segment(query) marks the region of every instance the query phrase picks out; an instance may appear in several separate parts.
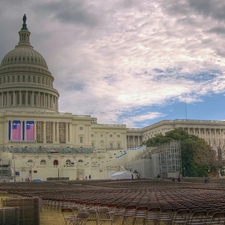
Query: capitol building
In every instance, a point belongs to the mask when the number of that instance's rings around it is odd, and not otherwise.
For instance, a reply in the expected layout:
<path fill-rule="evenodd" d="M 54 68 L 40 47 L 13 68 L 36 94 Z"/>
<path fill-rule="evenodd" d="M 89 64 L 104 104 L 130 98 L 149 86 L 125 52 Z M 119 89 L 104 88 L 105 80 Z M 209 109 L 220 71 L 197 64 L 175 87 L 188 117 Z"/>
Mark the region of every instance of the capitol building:
<path fill-rule="evenodd" d="M 90 178 L 93 179 L 108 179 L 113 173 L 127 169 L 131 171 L 138 170 L 142 177 L 150 178 L 157 175 L 157 169 L 152 173 L 152 167 L 147 165 L 152 162 L 142 157 L 149 151 L 144 144 L 148 139 L 160 133 L 164 134 L 167 132 L 176 128 L 182 128 L 190 134 L 194 134 L 205 140 L 215 150 L 221 149 L 223 154 L 225 139 L 225 121 L 219 121 L 187 120 L 165 120 L 148 126 L 143 128 L 128 128 L 123 124 L 99 124 L 96 119 L 89 115 L 75 115 L 71 113 L 60 113 L 58 107 L 59 93 L 54 87 L 54 77 L 49 70 L 46 62 L 42 55 L 34 49 L 30 42 L 30 32 L 27 27 L 26 20 L 24 18 L 21 30 L 19 32 L 19 41 L 13 50 L 6 54 L 1 62 L 0 71 L 0 180 L 21 181 L 39 179 L 44 180 L 65 179 L 70 180 Z"/>

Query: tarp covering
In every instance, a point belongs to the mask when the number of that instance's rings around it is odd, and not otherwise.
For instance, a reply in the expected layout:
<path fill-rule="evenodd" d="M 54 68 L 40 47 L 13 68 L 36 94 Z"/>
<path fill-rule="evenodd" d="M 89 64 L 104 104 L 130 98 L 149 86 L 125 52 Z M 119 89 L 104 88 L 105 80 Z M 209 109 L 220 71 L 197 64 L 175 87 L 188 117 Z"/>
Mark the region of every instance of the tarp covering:
<path fill-rule="evenodd" d="M 135 174 L 129 171 L 119 171 L 121 172 L 117 172 L 111 175 L 111 180 L 115 180 L 128 179 L 132 179 L 136 178 Z"/>
<path fill-rule="evenodd" d="M 35 182 L 41 182 L 41 180 L 37 178 L 37 179 L 32 180 Z"/>

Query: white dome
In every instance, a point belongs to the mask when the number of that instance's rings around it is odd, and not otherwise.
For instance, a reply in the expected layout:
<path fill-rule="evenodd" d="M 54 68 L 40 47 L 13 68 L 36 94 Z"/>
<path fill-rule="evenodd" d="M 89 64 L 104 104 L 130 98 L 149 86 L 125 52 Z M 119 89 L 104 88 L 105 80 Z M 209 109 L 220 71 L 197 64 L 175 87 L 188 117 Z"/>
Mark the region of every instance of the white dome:
<path fill-rule="evenodd" d="M 57 90 L 53 87 L 54 78 L 48 69 L 47 63 L 41 54 L 36 51 L 30 43 L 30 33 L 25 22 L 23 26 L 19 33 L 19 42 L 17 46 L 11 51 L 5 55 L 1 62 L 0 69 L 0 111 L 14 110 L 23 111 L 49 111 L 58 112 L 58 102 L 59 94 Z"/>
<path fill-rule="evenodd" d="M 38 66 L 43 67 L 48 70 L 48 68 L 47 64 L 45 60 L 42 56 L 41 54 L 34 50 L 32 46 L 22 45 L 17 45 L 15 49 L 11 51 L 7 54 L 5 56 L 2 60 L 1 63 L 1 67 L 8 66 L 8 65 L 12 66 L 12 64 L 21 65 L 25 65 Z"/>

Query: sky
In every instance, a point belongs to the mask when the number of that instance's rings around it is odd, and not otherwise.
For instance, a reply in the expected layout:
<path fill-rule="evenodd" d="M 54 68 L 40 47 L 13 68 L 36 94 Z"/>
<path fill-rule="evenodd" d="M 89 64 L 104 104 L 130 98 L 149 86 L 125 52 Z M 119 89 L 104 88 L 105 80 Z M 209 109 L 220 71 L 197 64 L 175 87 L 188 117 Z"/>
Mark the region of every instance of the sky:
<path fill-rule="evenodd" d="M 144 127 L 163 120 L 187 119 L 196 120 L 225 120 L 224 104 L 225 100 L 225 0 L 96 0 L 0 0 L 0 60 L 17 45 L 19 39 L 18 32 L 22 26 L 22 17 L 26 12 L 27 18 L 27 26 L 31 34 L 31 44 L 45 59 L 51 72 L 55 79 L 54 87 L 60 92 L 59 111 L 72 113 L 76 115 L 90 115 L 98 119 L 98 123 L 107 124 L 126 124 L 127 128 Z"/>

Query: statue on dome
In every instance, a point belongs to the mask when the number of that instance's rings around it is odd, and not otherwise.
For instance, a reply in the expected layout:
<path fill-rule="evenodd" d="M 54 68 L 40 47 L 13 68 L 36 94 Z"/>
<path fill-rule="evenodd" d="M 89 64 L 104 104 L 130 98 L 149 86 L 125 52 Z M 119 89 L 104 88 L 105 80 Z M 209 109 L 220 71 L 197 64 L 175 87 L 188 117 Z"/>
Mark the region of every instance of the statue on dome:
<path fill-rule="evenodd" d="M 22 19 L 24 24 L 26 24 L 26 20 L 27 20 L 26 14 L 24 14 L 23 19 Z"/>

